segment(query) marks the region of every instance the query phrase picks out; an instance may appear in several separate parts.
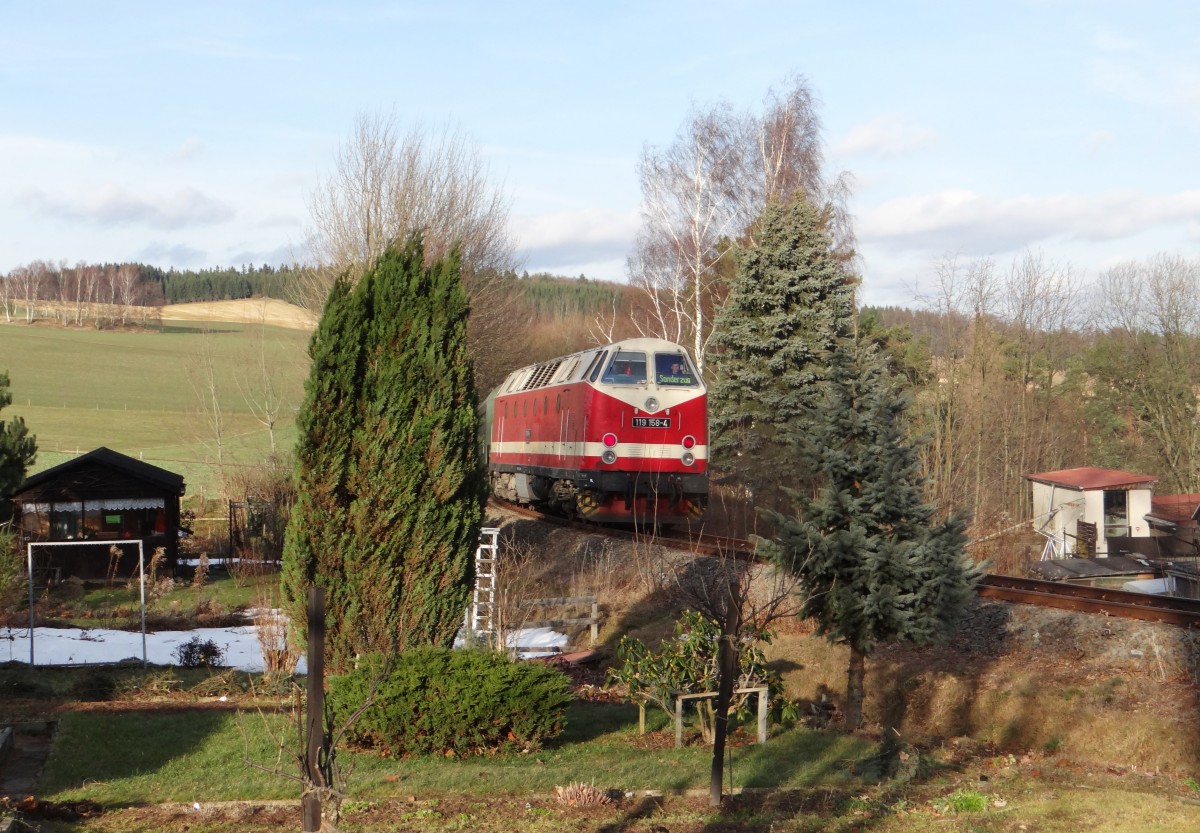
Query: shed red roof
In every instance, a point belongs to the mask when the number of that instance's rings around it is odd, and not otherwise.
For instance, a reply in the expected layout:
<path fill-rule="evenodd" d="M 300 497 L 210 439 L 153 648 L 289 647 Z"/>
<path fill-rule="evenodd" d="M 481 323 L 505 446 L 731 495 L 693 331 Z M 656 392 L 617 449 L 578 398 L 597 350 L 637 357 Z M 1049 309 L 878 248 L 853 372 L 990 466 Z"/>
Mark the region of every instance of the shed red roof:
<path fill-rule="evenodd" d="M 1150 517 L 1178 523 L 1194 519 L 1197 511 L 1200 506 L 1200 494 L 1183 494 L 1158 496 L 1152 497 Z"/>
<path fill-rule="evenodd" d="M 1078 490 L 1126 489 L 1133 488 L 1152 488 L 1158 481 L 1157 477 L 1114 470 L 1091 467 L 1081 467 L 1070 469 L 1025 475 L 1026 479 L 1036 482 Z"/>

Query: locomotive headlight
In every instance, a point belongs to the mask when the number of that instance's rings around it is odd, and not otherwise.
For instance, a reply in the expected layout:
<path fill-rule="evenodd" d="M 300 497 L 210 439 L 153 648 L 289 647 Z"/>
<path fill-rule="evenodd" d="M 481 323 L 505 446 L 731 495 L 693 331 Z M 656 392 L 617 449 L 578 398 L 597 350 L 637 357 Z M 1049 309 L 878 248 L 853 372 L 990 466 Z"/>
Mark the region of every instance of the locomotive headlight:
<path fill-rule="evenodd" d="M 686 466 L 691 466 L 695 463 L 695 458 L 693 453 L 689 451 L 684 451 L 681 456 L 681 462 Z"/>
<path fill-rule="evenodd" d="M 659 409 L 660 404 L 656 397 L 648 397 L 645 402 L 644 407 L 647 412 L 653 413 Z"/>
<path fill-rule="evenodd" d="M 605 448 L 601 455 L 602 462 L 606 464 L 611 464 L 617 461 L 617 454 L 614 449 L 618 441 L 616 435 L 610 432 L 603 435 L 602 441 Z"/>

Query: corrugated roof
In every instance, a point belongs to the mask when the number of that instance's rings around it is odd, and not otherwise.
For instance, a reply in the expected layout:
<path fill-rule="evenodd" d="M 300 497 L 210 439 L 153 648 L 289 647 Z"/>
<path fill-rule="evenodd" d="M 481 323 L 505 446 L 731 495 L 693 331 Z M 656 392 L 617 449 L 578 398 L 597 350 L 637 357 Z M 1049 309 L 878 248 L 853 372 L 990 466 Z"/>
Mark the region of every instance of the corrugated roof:
<path fill-rule="evenodd" d="M 1157 476 L 1143 475 L 1115 470 L 1091 467 L 1081 467 L 1069 469 L 1025 475 L 1026 479 L 1036 482 L 1079 490 L 1124 489 L 1153 487 L 1158 481 Z"/>

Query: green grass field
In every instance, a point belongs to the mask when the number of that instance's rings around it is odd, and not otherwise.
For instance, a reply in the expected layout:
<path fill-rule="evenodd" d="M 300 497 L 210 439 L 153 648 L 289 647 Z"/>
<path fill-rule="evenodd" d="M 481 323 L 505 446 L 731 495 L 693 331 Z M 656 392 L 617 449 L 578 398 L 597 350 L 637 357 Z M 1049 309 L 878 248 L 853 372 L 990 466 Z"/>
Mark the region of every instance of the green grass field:
<path fill-rule="evenodd" d="M 155 331 L 125 332 L 61 329 L 43 325 L 0 324 L 0 372 L 8 371 L 13 402 L 0 417 L 21 416 L 37 439 L 39 452 L 32 474 L 102 445 L 184 475 L 189 495 L 214 494 L 220 485 L 219 458 L 228 467 L 260 464 L 270 452 L 270 432 L 256 415 L 253 403 L 262 402 L 269 377 L 280 414 L 274 430 L 277 447 L 290 451 L 295 439 L 294 416 L 302 400 L 307 367 L 308 332 L 251 324 L 179 322 Z M 220 443 L 208 414 L 213 410 L 206 400 L 215 388 L 223 421 Z"/>

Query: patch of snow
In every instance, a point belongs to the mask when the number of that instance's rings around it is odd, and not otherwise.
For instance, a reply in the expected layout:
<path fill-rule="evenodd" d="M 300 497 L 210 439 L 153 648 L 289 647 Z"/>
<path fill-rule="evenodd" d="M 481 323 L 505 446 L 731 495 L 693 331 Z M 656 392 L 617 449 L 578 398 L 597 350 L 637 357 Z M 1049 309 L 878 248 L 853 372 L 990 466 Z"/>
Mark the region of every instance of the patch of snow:
<path fill-rule="evenodd" d="M 33 658 L 35 666 L 100 664 L 117 662 L 128 659 L 143 660 L 142 633 L 107 629 L 54 628 L 38 627 L 33 631 Z M 212 642 L 223 651 L 225 666 L 248 672 L 260 672 L 265 669 L 256 626 L 247 625 L 233 628 L 203 628 L 186 631 L 168 631 L 148 632 L 145 638 L 145 658 L 147 662 L 160 665 L 178 664 L 177 649 L 194 638 Z M 568 645 L 567 636 L 547 628 L 532 628 L 513 632 L 507 639 L 508 648 L 519 648 L 521 657 L 548 655 Z M 30 662 L 30 632 L 28 628 L 1 628 L 0 633 L 0 661 Z M 306 674 L 306 657 L 300 656 L 295 674 Z"/>
<path fill-rule="evenodd" d="M 1122 585 L 1122 590 L 1130 592 L 1136 592 L 1145 594 L 1160 595 L 1167 595 L 1172 592 L 1171 579 L 1168 578 L 1133 580 L 1126 582 Z"/>

